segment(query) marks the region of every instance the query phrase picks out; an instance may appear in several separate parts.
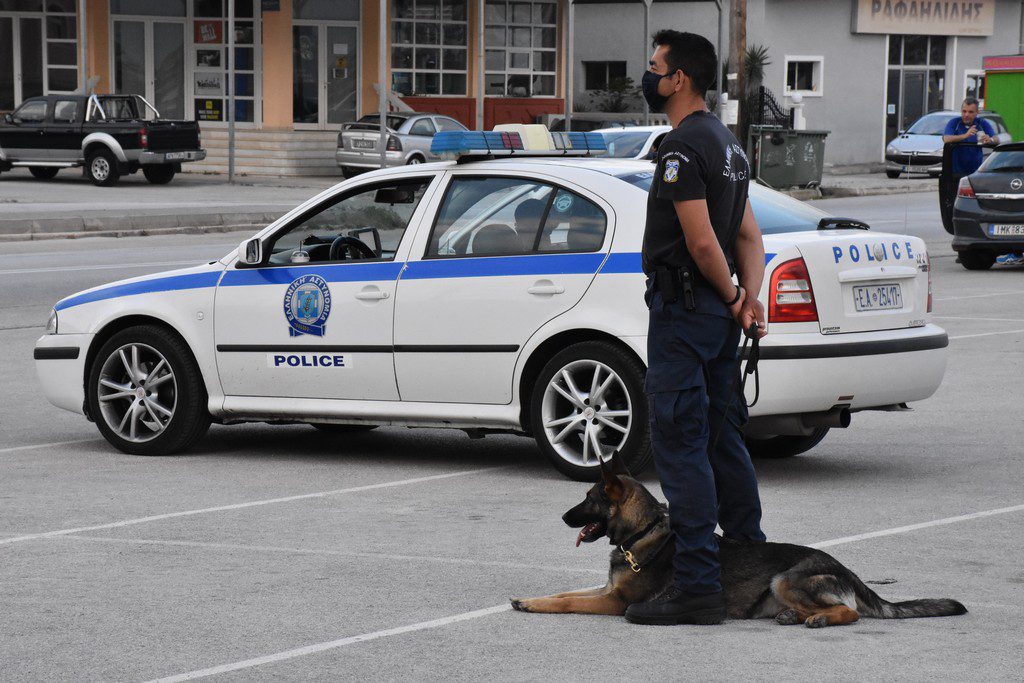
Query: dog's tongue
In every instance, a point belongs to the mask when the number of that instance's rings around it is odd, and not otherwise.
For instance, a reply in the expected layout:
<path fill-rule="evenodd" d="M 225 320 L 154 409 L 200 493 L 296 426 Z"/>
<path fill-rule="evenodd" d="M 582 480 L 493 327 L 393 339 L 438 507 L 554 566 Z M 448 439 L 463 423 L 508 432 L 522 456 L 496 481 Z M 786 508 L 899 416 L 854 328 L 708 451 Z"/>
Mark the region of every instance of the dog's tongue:
<path fill-rule="evenodd" d="M 588 533 L 592 532 L 596 525 L 597 524 L 591 523 L 583 527 L 580 531 L 576 540 L 575 545 L 577 548 L 581 544 Z"/>

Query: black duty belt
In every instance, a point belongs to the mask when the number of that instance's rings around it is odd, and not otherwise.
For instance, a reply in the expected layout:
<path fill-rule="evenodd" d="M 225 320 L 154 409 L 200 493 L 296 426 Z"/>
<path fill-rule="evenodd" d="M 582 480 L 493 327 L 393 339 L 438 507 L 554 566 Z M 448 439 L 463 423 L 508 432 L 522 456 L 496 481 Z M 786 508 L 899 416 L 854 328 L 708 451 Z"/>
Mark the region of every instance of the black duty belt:
<path fill-rule="evenodd" d="M 654 289 L 662 294 L 662 298 L 665 303 L 670 304 L 682 299 L 686 310 L 692 311 L 696 309 L 694 293 L 694 284 L 703 280 L 696 268 L 690 266 L 674 267 L 657 267 L 654 272 Z"/>

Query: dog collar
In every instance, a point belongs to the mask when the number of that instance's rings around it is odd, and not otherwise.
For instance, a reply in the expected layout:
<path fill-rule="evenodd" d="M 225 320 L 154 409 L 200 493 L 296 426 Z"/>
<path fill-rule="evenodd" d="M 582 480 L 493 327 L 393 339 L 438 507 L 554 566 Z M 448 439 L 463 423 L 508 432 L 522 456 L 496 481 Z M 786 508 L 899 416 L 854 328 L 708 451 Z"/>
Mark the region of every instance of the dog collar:
<path fill-rule="evenodd" d="M 631 549 L 635 544 L 661 523 L 664 519 L 657 519 L 649 524 L 641 531 L 631 536 L 622 544 L 617 547 L 623 554 L 625 559 L 634 573 L 639 573 L 643 567 L 633 556 Z M 670 532 L 650 556 L 648 561 L 658 556 L 668 543 L 674 539 L 673 534 Z"/>
<path fill-rule="evenodd" d="M 629 550 L 641 539 L 645 536 L 664 520 L 660 518 L 653 521 L 642 530 L 626 539 L 623 543 L 618 546 L 620 550 L 624 552 Z"/>

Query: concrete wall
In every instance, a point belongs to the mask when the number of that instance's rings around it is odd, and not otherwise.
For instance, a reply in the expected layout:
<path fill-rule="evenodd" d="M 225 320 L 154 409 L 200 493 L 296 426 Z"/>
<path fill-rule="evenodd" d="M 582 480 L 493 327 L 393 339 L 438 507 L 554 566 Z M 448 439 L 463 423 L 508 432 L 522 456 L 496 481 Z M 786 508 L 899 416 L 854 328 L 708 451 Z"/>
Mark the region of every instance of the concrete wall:
<path fill-rule="evenodd" d="M 574 98 L 577 103 L 590 101 L 590 95 L 585 89 L 584 61 L 626 61 L 626 74 L 639 85 L 651 53 L 650 36 L 644 34 L 643 6 L 641 2 L 626 3 L 578 5 L 575 10 L 576 26 L 574 52 Z M 665 28 L 700 33 L 717 45 L 717 10 L 712 2 L 661 2 L 653 4 L 650 16 L 650 33 Z"/>

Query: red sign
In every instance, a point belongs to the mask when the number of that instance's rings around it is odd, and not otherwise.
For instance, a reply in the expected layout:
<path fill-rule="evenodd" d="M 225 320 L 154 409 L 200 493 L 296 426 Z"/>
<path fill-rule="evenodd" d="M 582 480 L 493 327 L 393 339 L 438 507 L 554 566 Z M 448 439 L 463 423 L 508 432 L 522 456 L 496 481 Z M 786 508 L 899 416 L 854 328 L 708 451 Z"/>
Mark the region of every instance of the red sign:
<path fill-rule="evenodd" d="M 223 43 L 223 23 L 219 21 L 198 20 L 194 22 L 194 42 L 197 44 L 216 44 Z"/>
<path fill-rule="evenodd" d="M 1024 55 L 1012 55 L 1010 56 L 996 56 L 983 58 L 983 67 L 985 71 L 1024 71 Z"/>

